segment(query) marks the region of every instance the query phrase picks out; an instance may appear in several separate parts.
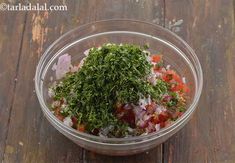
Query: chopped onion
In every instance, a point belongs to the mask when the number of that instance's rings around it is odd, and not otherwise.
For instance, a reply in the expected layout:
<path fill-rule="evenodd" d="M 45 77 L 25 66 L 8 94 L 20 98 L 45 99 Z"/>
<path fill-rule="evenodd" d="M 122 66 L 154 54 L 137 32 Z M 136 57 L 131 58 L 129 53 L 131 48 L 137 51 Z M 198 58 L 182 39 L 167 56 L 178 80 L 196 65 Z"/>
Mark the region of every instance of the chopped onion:
<path fill-rule="evenodd" d="M 51 88 L 49 88 L 48 91 L 48 96 L 51 98 L 55 96 L 55 93 L 53 89 Z"/>
<path fill-rule="evenodd" d="M 162 76 L 162 73 L 158 72 L 155 72 L 156 77 L 158 78 Z"/>
<path fill-rule="evenodd" d="M 149 106 L 152 102 L 150 94 L 147 99 L 147 102 Z"/>
<path fill-rule="evenodd" d="M 162 70 L 162 72 L 166 72 L 166 69 L 164 67 L 160 70 Z"/>
<path fill-rule="evenodd" d="M 98 134 L 99 136 L 104 138 L 108 136 L 103 135 L 100 131 Z"/>
<path fill-rule="evenodd" d="M 86 57 L 84 57 L 80 62 L 79 67 L 81 68 L 83 65 L 85 61 Z"/>
<path fill-rule="evenodd" d="M 127 129 L 129 132 L 133 132 L 134 130 L 132 128 L 128 127 Z"/>
<path fill-rule="evenodd" d="M 64 117 L 63 123 L 68 126 L 70 127 L 74 124 L 73 123 L 70 117 L 69 116 L 65 118 Z"/>
<path fill-rule="evenodd" d="M 186 81 L 186 78 L 184 77 L 183 76 L 182 81 L 185 85 Z"/>
<path fill-rule="evenodd" d="M 146 122 L 142 120 L 139 120 L 136 125 L 142 128 L 144 128 L 146 124 Z"/>
<path fill-rule="evenodd" d="M 58 101 L 53 101 L 52 106 L 52 108 L 55 108 L 60 106 L 60 101 L 56 100 Z"/>
<path fill-rule="evenodd" d="M 156 74 L 152 68 L 151 71 L 151 72 L 148 78 L 148 80 L 152 85 L 156 85 Z"/>
<path fill-rule="evenodd" d="M 123 108 L 127 110 L 133 109 L 133 106 L 130 104 L 125 104 Z"/>
<path fill-rule="evenodd" d="M 61 56 L 58 58 L 58 60 L 56 68 L 56 79 L 60 79 L 64 77 L 66 73 L 70 71 L 71 63 L 71 56 L 67 54 L 65 54 Z"/>
<path fill-rule="evenodd" d="M 155 127 L 156 132 L 160 130 L 160 124 L 156 124 Z"/>
<path fill-rule="evenodd" d="M 88 49 L 84 51 L 85 56 L 88 56 L 90 51 L 90 49 Z"/>
<path fill-rule="evenodd" d="M 143 99 L 139 99 L 139 106 L 144 109 L 146 110 L 145 106 L 148 104 L 146 99 L 145 98 Z"/>
<path fill-rule="evenodd" d="M 143 117 L 144 122 L 145 121 L 148 121 L 151 117 L 151 115 L 149 115 L 145 114 Z"/>
<path fill-rule="evenodd" d="M 169 70 L 171 66 L 172 65 L 167 65 L 166 68 L 166 70 Z"/>
<path fill-rule="evenodd" d="M 156 109 L 155 110 L 156 113 L 158 114 L 162 113 L 165 109 L 164 106 L 157 105 Z"/>
<path fill-rule="evenodd" d="M 142 119 L 144 115 L 146 112 L 146 110 L 145 110 L 139 106 L 134 106 L 134 110 L 133 110 L 135 114 L 136 118 L 136 120 Z"/>

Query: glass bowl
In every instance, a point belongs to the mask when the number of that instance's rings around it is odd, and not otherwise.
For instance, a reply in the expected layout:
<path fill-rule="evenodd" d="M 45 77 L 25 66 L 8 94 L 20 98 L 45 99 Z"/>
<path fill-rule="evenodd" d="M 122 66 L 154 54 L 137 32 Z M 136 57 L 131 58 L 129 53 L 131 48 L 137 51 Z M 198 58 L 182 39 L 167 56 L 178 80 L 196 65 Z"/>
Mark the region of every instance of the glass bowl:
<path fill-rule="evenodd" d="M 187 123 L 195 110 L 202 90 L 203 80 L 202 70 L 198 59 L 194 52 L 188 44 L 179 37 L 170 31 L 159 26 L 144 22 L 129 20 L 108 20 L 87 24 L 79 27 L 63 35 L 50 46 L 44 53 L 39 62 L 36 70 L 35 81 L 36 93 L 40 103 L 43 113 L 48 120 L 56 129 L 81 147 L 98 153 L 110 155 L 128 155 L 142 152 L 161 144 L 178 131 Z M 190 89 L 187 111 L 169 127 L 164 128 L 157 132 L 142 136 L 127 138 L 104 138 L 83 133 L 67 126 L 55 117 L 49 109 L 50 101 L 48 94 L 48 88 L 55 78 L 55 73 L 52 69 L 53 64 L 57 62 L 59 56 L 68 53 L 72 58 L 72 63 L 74 64 L 78 63 L 84 56 L 84 51 L 92 47 L 97 47 L 105 43 L 127 43 L 141 45 L 149 44 L 150 48 L 149 51 L 153 54 L 159 53 L 163 54 L 163 59 L 166 64 L 170 64 L 172 68 L 176 70 L 181 76 L 185 77 Z"/>

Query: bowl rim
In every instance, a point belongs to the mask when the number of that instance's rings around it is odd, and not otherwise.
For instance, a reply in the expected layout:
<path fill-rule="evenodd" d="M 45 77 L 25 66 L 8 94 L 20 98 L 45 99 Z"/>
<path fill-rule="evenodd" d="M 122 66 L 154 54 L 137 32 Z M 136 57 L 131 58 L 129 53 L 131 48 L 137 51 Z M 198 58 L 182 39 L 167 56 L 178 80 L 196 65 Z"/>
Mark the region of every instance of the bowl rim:
<path fill-rule="evenodd" d="M 184 123 L 190 116 L 195 110 L 201 95 L 202 90 L 203 86 L 203 74 L 202 70 L 201 65 L 197 56 L 192 48 L 181 38 L 177 35 L 171 31 L 159 25 L 143 21 L 136 20 L 130 19 L 106 19 L 108 20 L 103 20 L 91 22 L 80 26 L 73 29 L 67 32 L 61 36 L 50 45 L 45 51 L 41 57 L 39 61 L 36 69 L 35 80 L 35 86 L 36 94 L 38 98 L 41 108 L 46 115 L 59 127 L 65 132 L 76 138 L 95 143 L 109 145 L 129 145 L 133 143 L 141 143 L 155 139 L 159 138 L 176 129 L 179 124 Z M 186 112 L 172 124 L 169 126 L 164 128 L 157 132 L 150 133 L 146 135 L 142 135 L 134 137 L 120 138 L 113 138 L 101 137 L 81 132 L 74 129 L 66 125 L 61 121 L 54 116 L 48 107 L 47 107 L 40 90 L 40 75 L 41 71 L 40 69 L 43 61 L 46 57 L 48 53 L 51 49 L 68 35 L 78 30 L 80 30 L 93 25 L 103 23 L 117 22 L 119 21 L 129 23 L 138 23 L 143 24 L 157 28 L 171 35 L 183 44 L 190 53 L 197 65 L 197 67 L 193 67 L 197 73 L 196 77 L 198 81 L 198 86 L 194 96 L 192 103 L 188 107 Z M 63 47 L 59 49 L 60 51 Z M 187 58 L 189 57 L 184 56 Z M 88 35 L 86 36 L 92 36 Z M 127 30 L 130 31 L 132 30 Z M 195 79 L 195 74 L 194 77 Z"/>

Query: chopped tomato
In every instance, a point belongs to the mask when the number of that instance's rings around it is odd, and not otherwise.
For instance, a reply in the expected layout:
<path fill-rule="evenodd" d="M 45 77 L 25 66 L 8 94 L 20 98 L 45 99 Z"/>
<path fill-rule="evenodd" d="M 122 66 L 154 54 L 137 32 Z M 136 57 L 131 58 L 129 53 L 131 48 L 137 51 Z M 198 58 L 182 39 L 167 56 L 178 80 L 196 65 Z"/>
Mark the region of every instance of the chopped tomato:
<path fill-rule="evenodd" d="M 186 84 L 185 85 L 180 77 L 175 71 L 171 70 L 168 70 L 163 74 L 162 79 L 167 82 L 172 83 L 171 90 L 172 91 L 174 92 L 179 91 L 187 93 L 189 92 L 189 89 Z"/>
<path fill-rule="evenodd" d="M 160 115 L 158 117 L 160 122 L 162 122 L 166 121 L 166 117 L 162 114 L 158 114 Z"/>
<path fill-rule="evenodd" d="M 183 114 L 183 112 L 179 112 L 178 115 L 178 117 L 181 117 Z"/>
<path fill-rule="evenodd" d="M 59 120 L 63 121 L 65 117 L 60 113 L 60 109 L 58 107 L 55 111 L 55 115 Z"/>
<path fill-rule="evenodd" d="M 124 122 L 128 123 L 131 127 L 135 127 L 135 114 L 134 114 L 132 106 L 127 104 L 128 105 L 126 105 L 116 108 L 116 114 L 117 118 Z"/>
<path fill-rule="evenodd" d="M 154 111 L 154 107 L 155 109 L 156 104 L 157 103 L 153 102 L 152 103 L 145 106 L 146 109 L 148 113 L 153 113 Z"/>
<path fill-rule="evenodd" d="M 165 126 L 165 122 L 161 122 L 160 124 L 160 128 L 164 128 Z"/>
<path fill-rule="evenodd" d="M 151 120 L 152 123 L 156 124 L 160 123 L 159 119 L 157 115 L 156 115 L 152 117 Z"/>
<path fill-rule="evenodd" d="M 162 60 L 162 55 L 153 55 L 152 58 L 152 62 L 156 62 L 154 63 L 159 62 Z"/>
<path fill-rule="evenodd" d="M 172 91 L 176 92 L 177 91 L 181 91 L 187 93 L 189 92 L 189 89 L 186 85 L 182 83 L 177 83 L 179 84 L 174 84 L 171 89 Z"/>
<path fill-rule="evenodd" d="M 56 115 L 57 118 L 61 121 L 63 121 L 65 117 L 61 115 Z"/>
<path fill-rule="evenodd" d="M 77 127 L 78 119 L 74 116 L 72 116 L 71 119 L 73 124 L 72 127 L 76 129 Z"/>
<path fill-rule="evenodd" d="M 164 112 L 160 113 L 158 117 L 160 122 L 164 122 L 167 121 L 167 120 L 169 117 L 168 113 Z"/>
<path fill-rule="evenodd" d="M 155 65 L 154 68 L 153 67 L 155 74 L 157 72 L 158 73 L 162 73 L 162 67 L 160 66 Z"/>
<path fill-rule="evenodd" d="M 183 92 L 188 93 L 190 92 L 190 90 L 187 85 L 184 84 L 183 87 Z"/>
<path fill-rule="evenodd" d="M 173 75 L 171 74 L 167 74 L 163 75 L 163 80 L 167 82 L 171 81 L 173 79 Z"/>
<path fill-rule="evenodd" d="M 77 130 L 83 132 L 85 131 L 85 125 L 81 124 L 80 123 L 77 127 Z"/>
<path fill-rule="evenodd" d="M 173 75 L 173 79 L 177 82 L 182 83 L 182 79 L 180 77 L 177 73 L 173 71 L 174 72 Z"/>
<path fill-rule="evenodd" d="M 168 82 L 172 80 L 173 79 L 177 82 L 182 83 L 182 79 L 180 77 L 175 71 L 171 70 L 167 70 L 165 74 L 163 76 L 163 80 L 167 81 Z"/>
<path fill-rule="evenodd" d="M 73 124 L 77 124 L 78 122 L 77 118 L 74 116 L 72 116 L 71 119 L 73 123 Z"/>
<path fill-rule="evenodd" d="M 171 89 L 173 92 L 180 91 L 183 89 L 183 85 L 178 83 L 177 84 L 173 84 L 171 88 Z"/>

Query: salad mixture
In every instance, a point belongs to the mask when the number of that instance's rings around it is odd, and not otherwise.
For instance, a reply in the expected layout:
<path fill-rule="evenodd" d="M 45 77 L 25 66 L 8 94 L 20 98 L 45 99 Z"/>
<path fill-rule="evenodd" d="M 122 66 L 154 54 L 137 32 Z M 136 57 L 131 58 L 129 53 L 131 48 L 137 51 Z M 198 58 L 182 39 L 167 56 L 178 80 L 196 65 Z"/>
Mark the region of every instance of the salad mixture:
<path fill-rule="evenodd" d="M 76 66 L 72 66 L 71 61 L 71 56 L 67 54 L 59 57 L 57 64 L 53 65 L 53 70 L 55 70 L 57 81 L 52 84 L 48 91 L 49 95 L 52 99 L 51 108 L 55 116 L 65 124 L 79 131 L 103 137 L 129 137 L 148 134 L 149 133 L 156 132 L 172 123 L 184 113 L 186 109 L 186 101 L 189 90 L 184 78 L 180 77 L 175 71 L 170 68 L 170 65 L 164 66 L 162 55 L 149 54 L 146 46 L 142 47 L 130 44 L 111 44 L 109 43 L 97 48 L 95 47 L 85 51 L 84 54 L 87 56 Z"/>

